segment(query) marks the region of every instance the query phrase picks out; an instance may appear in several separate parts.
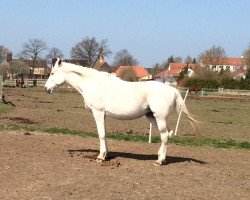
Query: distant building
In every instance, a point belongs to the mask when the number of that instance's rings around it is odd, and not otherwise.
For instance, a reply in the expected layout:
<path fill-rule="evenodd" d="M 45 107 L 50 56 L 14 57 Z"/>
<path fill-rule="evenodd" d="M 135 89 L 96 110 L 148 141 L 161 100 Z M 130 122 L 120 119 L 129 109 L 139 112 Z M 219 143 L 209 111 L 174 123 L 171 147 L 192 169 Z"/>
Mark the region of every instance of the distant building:
<path fill-rule="evenodd" d="M 104 59 L 104 57 L 102 53 L 101 54 L 100 52 L 99 57 L 97 61 L 93 67 L 95 69 L 99 71 L 102 71 L 110 73 L 114 73 L 115 71 Z"/>
<path fill-rule="evenodd" d="M 42 78 L 47 78 L 50 73 L 51 70 L 52 69 L 47 66 L 47 60 L 42 59 L 40 60 L 36 60 L 35 62 L 32 60 L 20 60 L 23 62 L 30 68 L 30 72 L 29 77 L 32 78 L 39 78 L 44 79 Z M 18 58 L 17 60 L 19 60 Z"/>
<path fill-rule="evenodd" d="M 205 57 L 201 59 L 201 64 L 200 62 L 201 67 L 204 67 L 209 69 L 213 71 L 219 72 L 222 70 L 228 70 L 231 72 L 235 72 L 237 71 L 242 72 L 246 70 L 247 68 L 244 62 L 244 58 L 232 58 L 228 57 L 224 58 L 211 58 Z"/>
<path fill-rule="evenodd" d="M 47 61 L 42 59 L 37 60 L 34 62 L 33 60 L 21 59 L 12 58 L 12 52 L 8 51 L 6 54 L 6 59 L 4 63 L 3 62 L 3 67 L 5 67 L 7 72 L 7 78 L 13 79 L 16 75 L 17 76 L 21 75 L 22 77 L 33 78 L 47 78 L 49 73 L 50 73 L 50 69 L 47 65 Z M 10 64 L 14 61 L 19 61 L 23 63 L 25 67 L 29 68 L 25 71 L 27 71 L 30 73 L 24 74 L 11 74 L 9 68 L 12 65 Z"/>
<path fill-rule="evenodd" d="M 134 72 L 134 76 L 135 76 L 137 80 L 142 81 L 150 80 L 152 79 L 152 75 L 148 73 L 148 71 L 142 66 L 121 66 L 117 68 L 116 72 L 116 76 L 122 79 L 123 79 L 123 74 L 124 76 L 123 72 L 127 70 L 130 70 Z"/>
<path fill-rule="evenodd" d="M 188 68 L 187 70 L 187 74 L 190 78 L 191 77 L 195 74 L 193 70 L 198 66 L 196 64 L 178 63 L 169 63 L 169 67 L 167 69 L 163 70 L 154 76 L 153 78 L 155 81 L 159 81 L 164 83 L 167 84 L 173 85 L 177 85 L 177 80 L 182 70 L 186 67 Z"/>

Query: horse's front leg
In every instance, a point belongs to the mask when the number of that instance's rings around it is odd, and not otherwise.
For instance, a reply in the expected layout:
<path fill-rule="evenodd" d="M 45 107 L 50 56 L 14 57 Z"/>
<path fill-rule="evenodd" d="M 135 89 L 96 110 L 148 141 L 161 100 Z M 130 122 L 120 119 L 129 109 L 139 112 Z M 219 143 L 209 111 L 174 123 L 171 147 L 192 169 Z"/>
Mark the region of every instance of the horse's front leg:
<path fill-rule="evenodd" d="M 105 112 L 103 111 L 99 111 L 94 109 L 92 110 L 93 114 L 97 127 L 100 143 L 100 152 L 97 158 L 98 163 L 99 162 L 101 162 L 106 159 L 107 153 L 107 148 L 105 132 Z"/>

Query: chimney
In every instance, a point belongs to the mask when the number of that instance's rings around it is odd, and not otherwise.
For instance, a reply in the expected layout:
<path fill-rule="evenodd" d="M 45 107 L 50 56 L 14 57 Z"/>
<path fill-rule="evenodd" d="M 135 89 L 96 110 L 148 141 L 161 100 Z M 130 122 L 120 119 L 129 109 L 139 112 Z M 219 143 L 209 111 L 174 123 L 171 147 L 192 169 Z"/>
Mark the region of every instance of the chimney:
<path fill-rule="evenodd" d="M 99 57 L 98 61 L 99 63 L 103 63 L 104 61 L 103 49 L 101 48 L 99 51 Z"/>
<path fill-rule="evenodd" d="M 12 52 L 8 51 L 7 53 L 6 51 L 6 60 L 7 62 L 11 62 L 12 60 Z"/>

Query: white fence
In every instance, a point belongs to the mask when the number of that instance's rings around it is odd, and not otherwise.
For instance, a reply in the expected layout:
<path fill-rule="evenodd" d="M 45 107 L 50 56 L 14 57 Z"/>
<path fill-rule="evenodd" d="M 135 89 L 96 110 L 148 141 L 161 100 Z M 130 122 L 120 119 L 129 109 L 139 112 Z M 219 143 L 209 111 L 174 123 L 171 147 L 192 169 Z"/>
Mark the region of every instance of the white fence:
<path fill-rule="evenodd" d="M 17 87 L 16 82 L 16 80 L 6 80 L 3 82 L 3 86 L 6 87 Z M 33 81 L 33 79 L 25 79 L 24 82 L 23 87 L 32 87 L 34 86 Z M 40 87 L 44 87 L 46 80 L 47 79 L 36 79 L 37 81 L 36 86 Z M 21 87 L 20 83 L 19 86 L 20 87 Z"/>
<path fill-rule="evenodd" d="M 219 88 L 217 89 L 202 89 L 201 91 L 197 92 L 197 95 L 203 96 L 207 95 L 205 96 L 250 96 L 250 90 L 245 90 L 231 89 L 227 89 Z M 185 91 L 189 88 L 182 87 L 179 87 L 178 89 L 184 96 Z M 191 94 L 195 94 L 194 90 L 193 92 L 192 90 Z"/>
<path fill-rule="evenodd" d="M 18 84 L 20 85 L 18 87 L 28 88 L 29 87 L 34 87 L 34 85 L 33 80 L 35 79 L 26 79 L 25 78 L 24 83 L 23 85 Z M 17 87 L 16 82 L 16 80 L 5 80 L 3 83 L 3 87 Z M 48 79 L 36 79 L 37 83 L 36 84 L 37 87 L 44 87 L 47 80 Z M 72 88 L 67 84 L 63 84 L 65 85 L 59 86 L 62 88 Z"/>

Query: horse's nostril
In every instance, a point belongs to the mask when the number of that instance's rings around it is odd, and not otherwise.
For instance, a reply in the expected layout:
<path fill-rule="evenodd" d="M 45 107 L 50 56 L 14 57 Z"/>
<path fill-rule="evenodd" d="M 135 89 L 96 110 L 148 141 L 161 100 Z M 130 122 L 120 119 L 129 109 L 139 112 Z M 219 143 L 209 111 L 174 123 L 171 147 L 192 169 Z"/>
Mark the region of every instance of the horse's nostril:
<path fill-rule="evenodd" d="M 46 88 L 48 87 L 44 87 L 45 91 L 50 94 L 52 91 L 53 90 Z"/>

